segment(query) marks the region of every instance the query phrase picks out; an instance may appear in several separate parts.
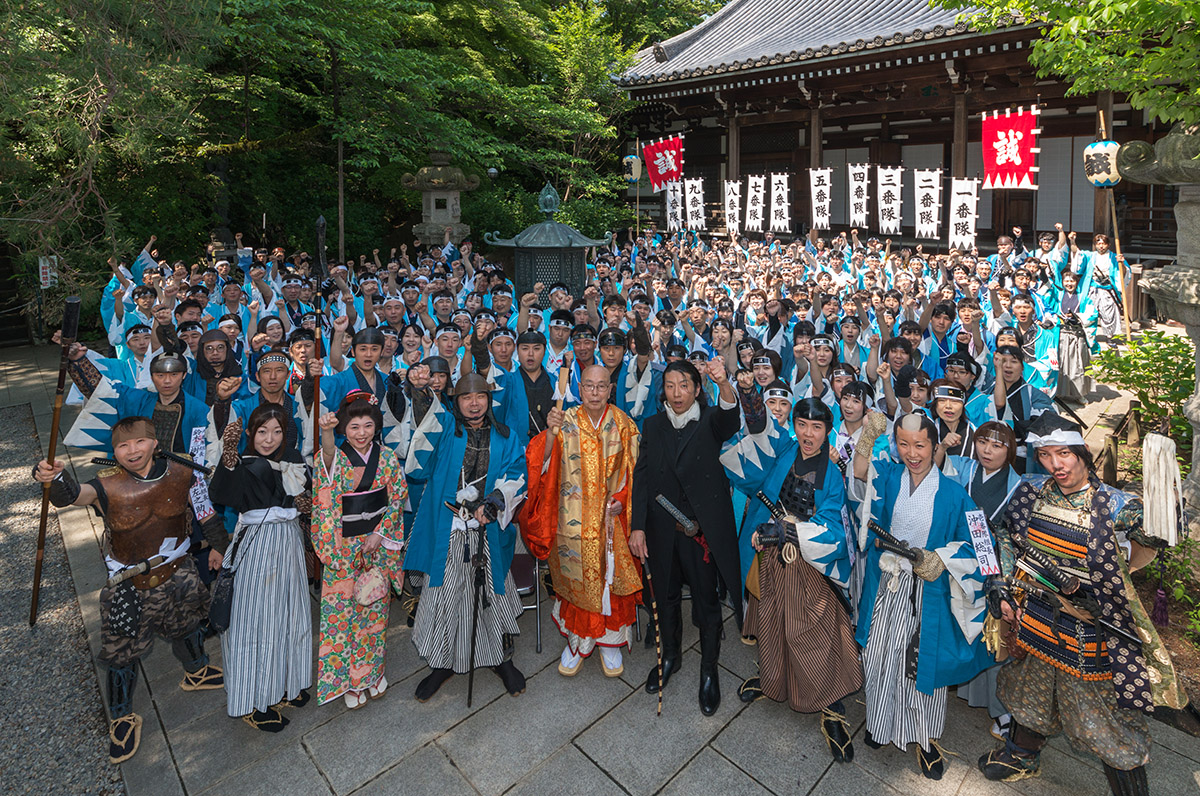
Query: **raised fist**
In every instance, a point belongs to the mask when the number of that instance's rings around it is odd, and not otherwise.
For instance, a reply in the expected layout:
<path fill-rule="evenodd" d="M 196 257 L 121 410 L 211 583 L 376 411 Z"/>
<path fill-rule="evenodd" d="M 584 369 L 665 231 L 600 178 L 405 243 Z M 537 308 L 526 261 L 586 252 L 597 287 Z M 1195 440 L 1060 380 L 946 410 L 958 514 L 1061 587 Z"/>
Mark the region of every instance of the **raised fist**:
<path fill-rule="evenodd" d="M 241 419 L 236 417 L 226 425 L 222 435 L 222 444 L 223 448 L 222 459 L 222 465 L 228 469 L 234 469 L 240 460 L 238 447 L 242 434 L 242 424 Z"/>

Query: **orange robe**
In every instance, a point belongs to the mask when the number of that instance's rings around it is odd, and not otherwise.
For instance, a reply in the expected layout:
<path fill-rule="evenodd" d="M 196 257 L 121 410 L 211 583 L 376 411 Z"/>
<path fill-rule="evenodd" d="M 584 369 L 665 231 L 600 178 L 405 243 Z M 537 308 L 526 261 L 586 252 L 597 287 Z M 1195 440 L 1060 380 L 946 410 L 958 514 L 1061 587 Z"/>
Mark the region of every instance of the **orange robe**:
<path fill-rule="evenodd" d="M 615 406 L 608 406 L 597 429 L 581 406 L 566 411 L 561 431 L 552 439 L 545 431 L 534 438 L 527 449 L 528 491 L 520 526 L 528 551 L 539 559 L 548 561 L 557 598 L 554 617 L 565 637 L 592 640 L 603 645 L 619 646 L 636 618 L 636 606 L 641 602 L 641 566 L 629 549 L 631 479 L 638 455 L 639 433 L 635 422 Z M 609 579 L 607 504 L 611 498 L 620 502 L 624 510 L 612 519 L 611 575 Z M 543 472 L 546 445 L 552 445 L 549 463 Z M 589 653 L 593 644 L 588 642 L 582 654 Z"/>

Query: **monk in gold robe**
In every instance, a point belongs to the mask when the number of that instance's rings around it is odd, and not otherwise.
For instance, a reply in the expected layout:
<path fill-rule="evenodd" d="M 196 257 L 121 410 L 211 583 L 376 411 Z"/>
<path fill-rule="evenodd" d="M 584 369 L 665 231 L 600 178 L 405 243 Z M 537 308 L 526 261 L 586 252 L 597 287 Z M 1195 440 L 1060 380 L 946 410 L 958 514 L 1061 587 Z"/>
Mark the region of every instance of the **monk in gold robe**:
<path fill-rule="evenodd" d="M 605 675 L 615 678 L 623 672 L 621 647 L 628 646 L 641 594 L 641 566 L 629 550 L 631 478 L 638 456 L 639 432 L 634 420 L 608 401 L 612 391 L 610 375 L 603 366 L 593 365 L 582 371 L 579 384 L 581 405 L 567 410 L 551 409 L 547 430 L 533 438 L 527 450 L 529 490 L 520 527 L 530 554 L 548 562 L 556 597 L 551 616 L 567 641 L 559 666 L 559 673 L 572 677 L 595 648 L 599 646 Z"/>

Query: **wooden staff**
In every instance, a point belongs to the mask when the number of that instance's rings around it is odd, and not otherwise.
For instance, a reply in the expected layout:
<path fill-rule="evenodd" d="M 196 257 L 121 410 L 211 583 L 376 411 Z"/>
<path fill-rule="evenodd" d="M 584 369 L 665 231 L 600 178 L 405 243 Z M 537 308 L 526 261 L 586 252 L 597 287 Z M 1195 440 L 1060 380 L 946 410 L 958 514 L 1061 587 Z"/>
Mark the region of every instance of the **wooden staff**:
<path fill-rule="evenodd" d="M 60 335 L 61 349 L 60 365 L 48 444 L 47 462 L 53 467 L 55 463 L 55 457 L 69 361 L 68 354 L 77 337 L 80 311 L 80 299 L 77 295 L 66 298 Z M 43 483 L 41 509 L 33 578 L 29 624 L 32 628 L 36 623 L 39 604 L 41 575 L 42 571 L 50 501 L 51 482 Z"/>
<path fill-rule="evenodd" d="M 1118 229 L 1114 193 L 1113 188 L 1104 188 L 1106 195 L 1111 217 L 1114 247 L 1119 267 L 1119 287 L 1123 308 L 1125 336 L 1128 341 L 1131 335 L 1129 298 L 1126 283 L 1126 270 L 1122 252 Z M 1101 139 L 1108 139 L 1105 118 L 1103 110 L 1098 111 Z"/>
<path fill-rule="evenodd" d="M 316 282 L 315 303 L 316 316 L 314 332 L 315 341 L 314 350 L 314 358 L 321 359 L 323 315 L 323 282 L 328 272 L 326 256 L 326 222 L 322 214 L 316 222 L 317 252 L 315 282 Z M 312 417 L 313 423 L 313 460 L 315 464 L 320 448 L 320 427 L 317 421 L 321 414 L 321 403 L 320 382 L 323 365 L 314 376 Z"/>
<path fill-rule="evenodd" d="M 559 371 L 557 385 L 557 392 L 560 397 L 555 401 L 555 408 L 561 411 L 563 408 L 564 400 L 569 388 L 570 372 L 573 361 L 573 356 L 572 352 L 568 351 L 563 353 L 563 361 Z M 547 446 L 546 451 L 546 455 L 548 460 L 552 446 L 553 440 L 557 433 L 557 429 L 552 427 L 549 430 L 549 440 L 552 444 Z"/>

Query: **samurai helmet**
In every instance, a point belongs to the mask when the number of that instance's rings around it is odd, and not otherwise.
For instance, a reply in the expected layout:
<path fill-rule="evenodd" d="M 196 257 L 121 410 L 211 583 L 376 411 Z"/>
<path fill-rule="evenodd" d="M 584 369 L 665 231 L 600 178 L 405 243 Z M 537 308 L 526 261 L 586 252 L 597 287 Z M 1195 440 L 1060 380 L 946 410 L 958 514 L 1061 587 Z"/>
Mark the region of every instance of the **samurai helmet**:
<path fill-rule="evenodd" d="M 492 390 L 492 386 L 483 375 L 475 373 L 469 373 L 462 376 L 455 385 L 451 395 L 456 397 L 473 393 L 490 393 Z"/>

